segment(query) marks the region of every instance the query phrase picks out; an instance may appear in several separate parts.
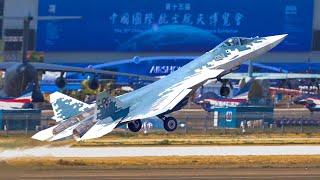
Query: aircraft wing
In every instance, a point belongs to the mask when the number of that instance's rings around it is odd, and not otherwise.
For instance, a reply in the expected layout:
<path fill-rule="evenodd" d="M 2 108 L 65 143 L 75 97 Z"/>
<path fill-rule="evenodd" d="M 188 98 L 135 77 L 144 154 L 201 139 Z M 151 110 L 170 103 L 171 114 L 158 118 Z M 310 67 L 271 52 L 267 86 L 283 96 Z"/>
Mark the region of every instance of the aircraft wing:
<path fill-rule="evenodd" d="M 196 72 L 189 76 L 179 75 L 181 76 L 169 75 L 169 78 L 163 79 L 132 92 L 126 94 L 115 98 L 108 96 L 105 98 L 103 94 L 99 94 L 97 102 L 104 101 L 98 99 L 105 99 L 106 103 L 101 105 L 102 108 L 98 105 L 97 123 L 95 124 L 79 138 L 76 140 L 83 140 L 97 138 L 102 136 L 112 131 L 119 123 L 140 119 L 145 119 L 159 115 L 171 110 L 192 91 L 192 87 L 202 83 L 211 78 L 215 78 L 225 71 L 224 69 L 217 69 L 213 70 L 203 70 L 200 72 Z M 169 87 L 164 89 L 163 87 Z"/>
<path fill-rule="evenodd" d="M 200 72 L 188 77 L 184 77 L 181 81 L 174 81 L 178 83 L 170 84 L 169 87 L 163 91 L 157 91 L 158 86 L 166 86 L 167 81 L 159 80 L 157 84 L 151 84 L 151 86 L 146 86 L 145 89 L 141 88 L 141 91 L 134 91 L 125 95 L 126 96 L 137 96 L 135 93 L 142 95 L 144 97 L 137 97 L 130 100 L 135 103 L 125 102 L 126 97 L 119 97 L 120 100 L 124 100 L 124 103 L 130 104 L 130 111 L 126 118 L 122 121 L 128 121 L 138 119 L 143 119 L 153 117 L 171 110 L 182 100 L 191 92 L 193 87 L 200 84 L 209 79 L 215 78 L 222 74 L 225 71 L 222 69 L 216 69 L 214 70 L 208 70 Z M 144 94 L 143 91 L 147 91 Z"/>
<path fill-rule="evenodd" d="M 320 74 L 312 74 L 294 73 L 254 73 L 252 74 L 253 78 L 263 80 L 268 80 L 293 79 L 320 79 Z M 222 77 L 223 79 L 227 79 L 240 80 L 244 78 L 242 77 L 248 77 L 248 73 L 231 73 Z"/>
<path fill-rule="evenodd" d="M 118 72 L 105 70 L 92 69 L 88 68 L 75 67 L 62 65 L 53 64 L 43 63 L 29 63 L 32 65 L 38 70 L 48 71 L 57 72 L 73 72 L 84 73 L 101 74 L 119 76 L 124 76 L 135 77 L 140 79 L 154 81 L 158 79 L 152 77 L 134 74 Z"/>
<path fill-rule="evenodd" d="M 4 71 L 14 65 L 18 63 L 15 62 L 1 62 L 0 65 L 0 70 Z"/>

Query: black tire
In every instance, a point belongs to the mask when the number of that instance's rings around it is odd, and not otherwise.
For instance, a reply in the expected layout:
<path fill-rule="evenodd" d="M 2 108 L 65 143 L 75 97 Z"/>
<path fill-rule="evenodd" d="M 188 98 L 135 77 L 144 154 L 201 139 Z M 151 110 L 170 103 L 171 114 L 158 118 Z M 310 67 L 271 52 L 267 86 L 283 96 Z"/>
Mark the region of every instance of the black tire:
<path fill-rule="evenodd" d="M 95 78 L 93 78 L 89 80 L 88 84 L 89 88 L 93 90 L 97 90 L 99 87 L 99 81 Z"/>
<path fill-rule="evenodd" d="M 220 95 L 225 97 L 229 95 L 230 93 L 230 88 L 226 86 L 222 86 L 220 90 Z"/>
<path fill-rule="evenodd" d="M 62 89 L 66 86 L 66 82 L 65 78 L 61 77 L 58 77 L 55 81 L 56 86 L 60 89 Z"/>
<path fill-rule="evenodd" d="M 140 131 L 141 127 L 142 127 L 142 123 L 140 119 L 136 120 L 135 120 L 128 123 L 128 129 L 133 132 L 137 132 Z"/>
<path fill-rule="evenodd" d="M 42 93 L 38 90 L 34 90 L 32 93 L 31 99 L 32 97 L 32 102 L 44 102 L 44 98 Z"/>
<path fill-rule="evenodd" d="M 167 117 L 163 120 L 164 124 L 164 129 L 169 132 L 171 132 L 175 130 L 176 129 L 178 124 L 176 119 L 172 117 Z"/>

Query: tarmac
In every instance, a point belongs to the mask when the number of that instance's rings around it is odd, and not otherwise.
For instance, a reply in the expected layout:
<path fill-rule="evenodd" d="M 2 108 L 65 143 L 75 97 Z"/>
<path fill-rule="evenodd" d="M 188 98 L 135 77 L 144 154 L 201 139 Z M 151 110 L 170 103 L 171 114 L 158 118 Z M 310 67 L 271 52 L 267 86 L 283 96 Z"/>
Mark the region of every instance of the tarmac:
<path fill-rule="evenodd" d="M 117 179 L 121 180 L 132 179 L 149 179 L 153 180 L 164 179 L 168 180 L 173 179 L 292 179 L 320 179 L 320 168 L 249 168 L 228 168 L 222 169 L 218 168 L 214 169 L 147 169 L 87 169 L 74 167 L 70 169 L 48 170 L 35 170 L 15 171 L 15 173 L 11 173 L 10 171 L 4 172 L 0 170 L 2 178 L 9 179 Z"/>
<path fill-rule="evenodd" d="M 0 151 L 0 159 L 5 159 L 27 157 L 134 157 L 157 156 L 222 156 L 233 155 L 237 156 L 258 155 L 320 155 L 320 145 L 273 145 L 269 146 L 261 145 L 252 145 L 248 146 L 163 146 L 141 147 L 71 147 L 38 147 L 27 149 L 13 149 Z"/>
<path fill-rule="evenodd" d="M 292 180 L 297 179 L 320 179 L 320 167 L 310 168 L 240 168 L 206 168 L 197 166 L 189 168 L 176 167 L 172 168 L 163 167 L 159 168 L 148 167 L 144 168 L 127 168 L 124 163 L 123 167 L 114 168 L 107 166 L 83 166 L 71 165 L 58 168 L 52 167 L 47 168 L 39 166 L 38 168 L 34 167 L 26 167 L 14 168 L 10 166 L 4 166 L 0 167 L 1 179 L 95 179 L 119 179 L 123 180 L 130 179 L 137 179 L 141 180 L 146 179 L 157 180 L 164 179 L 168 180 L 175 179 L 288 179 Z M 160 157 L 181 156 L 199 156 L 204 155 L 208 156 L 249 155 L 320 155 L 320 145 L 276 145 L 274 146 L 164 146 L 142 147 L 48 147 L 38 147 L 27 149 L 13 149 L 0 151 L 0 159 L 20 158 L 27 157 L 37 158 L 46 157 L 55 157 L 59 158 L 66 157 L 96 157 L 100 158 L 115 157 L 135 157 L 156 156 Z"/>

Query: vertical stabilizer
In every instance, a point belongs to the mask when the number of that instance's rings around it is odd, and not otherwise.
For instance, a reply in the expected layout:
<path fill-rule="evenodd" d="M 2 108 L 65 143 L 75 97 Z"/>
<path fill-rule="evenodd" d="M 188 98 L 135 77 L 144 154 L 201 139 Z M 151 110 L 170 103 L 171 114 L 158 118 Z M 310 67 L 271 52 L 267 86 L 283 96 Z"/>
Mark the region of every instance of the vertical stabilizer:
<path fill-rule="evenodd" d="M 98 95 L 97 94 L 96 104 L 97 108 L 96 121 L 97 121 L 94 125 L 90 124 L 91 127 L 80 133 L 79 132 L 80 136 L 77 136 L 76 140 L 79 141 L 89 139 L 97 138 L 109 133 L 120 123 L 122 119 L 128 115 L 129 111 L 129 107 L 126 106 L 116 98 L 111 96 L 105 92 L 103 92 Z"/>
<path fill-rule="evenodd" d="M 55 92 L 55 93 L 50 94 L 50 103 L 52 104 L 53 112 L 54 110 L 54 115 L 53 119 L 54 119 L 58 122 L 69 118 L 79 114 L 85 111 L 89 110 L 89 108 L 94 107 L 90 105 L 85 103 L 66 95 L 59 92 Z"/>

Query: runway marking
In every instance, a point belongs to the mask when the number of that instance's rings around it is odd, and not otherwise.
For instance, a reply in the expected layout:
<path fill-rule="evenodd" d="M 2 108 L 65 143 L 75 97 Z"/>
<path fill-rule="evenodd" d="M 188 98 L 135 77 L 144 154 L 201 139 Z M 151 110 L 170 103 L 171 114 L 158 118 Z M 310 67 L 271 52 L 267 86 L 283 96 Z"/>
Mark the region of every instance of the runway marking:
<path fill-rule="evenodd" d="M 320 145 L 286 145 L 284 146 L 180 146 L 134 147 L 74 147 L 76 148 L 68 147 L 39 147 L 27 149 L 20 149 L 4 150 L 0 152 L 0 159 L 6 159 L 24 157 L 136 157 L 159 156 L 225 156 L 232 155 L 236 156 L 259 155 L 320 155 Z"/>
<path fill-rule="evenodd" d="M 109 169 L 105 170 L 101 169 L 92 169 L 90 170 L 74 167 L 71 169 L 54 169 L 45 171 L 41 170 L 31 170 L 23 172 L 24 173 L 18 177 L 25 179 L 49 179 L 54 178 L 73 179 L 77 178 L 78 179 L 98 178 L 100 179 L 104 178 L 119 179 L 213 179 L 224 179 L 228 178 L 237 179 L 284 179 L 315 179 L 320 177 L 320 172 L 319 168 L 304 169 L 304 168 L 233 168 L 222 168 L 214 169 L 216 168 L 175 169 L 176 168 L 170 169 L 159 169 L 155 168 L 147 169 Z"/>

